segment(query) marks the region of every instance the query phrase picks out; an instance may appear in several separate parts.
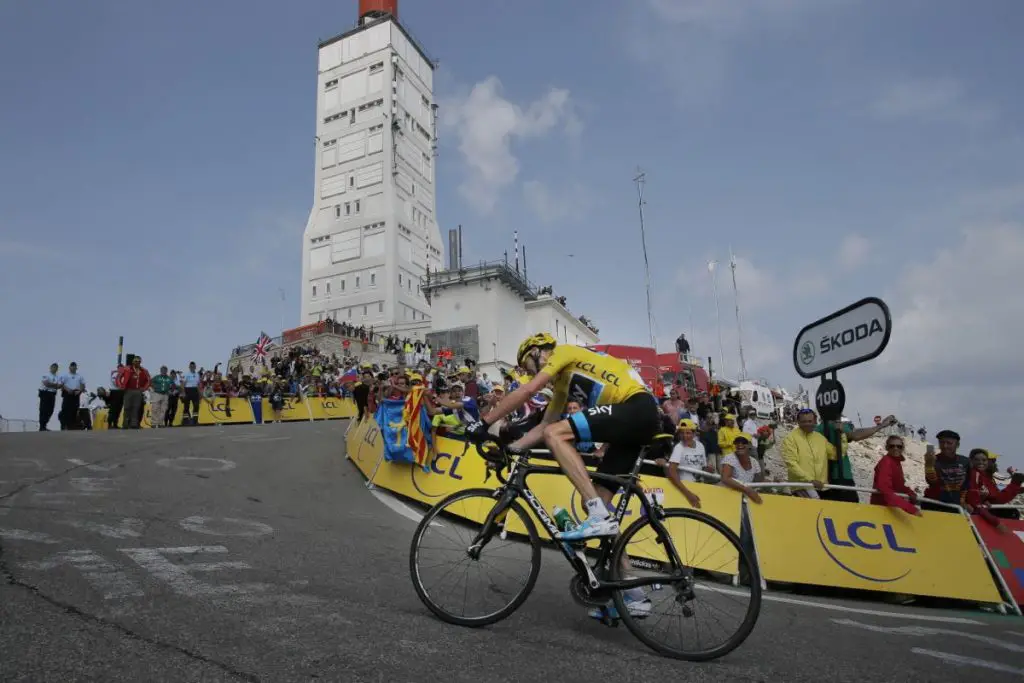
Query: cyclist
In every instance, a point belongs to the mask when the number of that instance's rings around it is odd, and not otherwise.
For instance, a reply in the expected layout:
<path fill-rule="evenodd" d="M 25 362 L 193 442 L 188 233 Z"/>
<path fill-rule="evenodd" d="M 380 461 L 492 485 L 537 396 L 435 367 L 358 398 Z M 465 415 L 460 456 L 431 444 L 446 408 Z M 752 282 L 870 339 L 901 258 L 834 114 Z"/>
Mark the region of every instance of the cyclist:
<path fill-rule="evenodd" d="M 597 442 L 606 444 L 606 451 L 597 469 L 600 474 L 624 475 L 632 469 L 640 449 L 650 443 L 659 431 L 661 422 L 657 402 L 647 390 L 641 378 L 625 361 L 577 346 L 558 343 L 552 335 L 543 332 L 528 337 L 519 346 L 516 362 L 533 378 L 502 399 L 482 420 L 467 428 L 467 437 L 476 441 L 486 440 L 491 425 L 514 411 L 551 382 L 555 388 L 542 421 L 510 446 L 515 449 L 527 449 L 543 441 L 584 500 L 588 517 L 575 529 L 557 534 L 561 541 L 576 541 L 619 534 L 619 524 L 609 513 L 608 506 L 616 493 L 592 481 L 581 457 L 574 446 L 574 442 Z M 579 401 L 586 408 L 564 419 L 565 406 L 568 400 Z"/>

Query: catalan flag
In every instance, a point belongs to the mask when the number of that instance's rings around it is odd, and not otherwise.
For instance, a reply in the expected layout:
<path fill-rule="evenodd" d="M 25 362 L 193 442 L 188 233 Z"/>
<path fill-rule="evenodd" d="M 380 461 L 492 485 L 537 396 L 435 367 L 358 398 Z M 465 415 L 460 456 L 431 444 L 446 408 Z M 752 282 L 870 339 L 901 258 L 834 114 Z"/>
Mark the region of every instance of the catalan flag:
<path fill-rule="evenodd" d="M 403 421 L 408 429 L 408 445 L 412 452 L 416 462 L 424 468 L 429 467 L 429 447 L 431 435 L 431 425 L 424 401 L 424 386 L 414 386 L 406 398 L 403 414 Z"/>

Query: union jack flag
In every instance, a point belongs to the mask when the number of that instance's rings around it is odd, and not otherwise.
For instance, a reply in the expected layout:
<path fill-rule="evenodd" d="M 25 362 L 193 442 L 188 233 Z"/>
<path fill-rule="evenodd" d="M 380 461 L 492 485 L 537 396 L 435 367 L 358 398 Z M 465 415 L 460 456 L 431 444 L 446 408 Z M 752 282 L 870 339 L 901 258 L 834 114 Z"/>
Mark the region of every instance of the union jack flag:
<path fill-rule="evenodd" d="M 273 345 L 273 341 L 265 332 L 261 332 L 252 353 L 252 360 L 255 362 L 263 361 L 267 356 L 267 352 Z"/>

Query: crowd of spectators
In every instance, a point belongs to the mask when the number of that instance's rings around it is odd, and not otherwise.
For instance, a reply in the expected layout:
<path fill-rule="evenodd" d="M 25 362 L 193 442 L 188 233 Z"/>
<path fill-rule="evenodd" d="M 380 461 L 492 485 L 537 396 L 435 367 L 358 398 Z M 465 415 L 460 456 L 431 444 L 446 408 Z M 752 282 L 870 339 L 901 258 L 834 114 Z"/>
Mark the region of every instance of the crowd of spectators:
<path fill-rule="evenodd" d="M 190 363 L 187 371 L 161 369 L 151 376 L 137 355 L 111 373 L 109 385 L 90 393 L 74 362 L 62 374 L 55 363 L 43 377 L 39 391 L 40 431 L 46 430 L 60 396 L 60 429 L 90 429 L 96 408 L 108 407 L 107 428 L 140 428 L 145 404 L 150 403 L 153 427 L 174 425 L 179 403 L 184 403 L 182 424 L 196 424 L 200 402 L 224 398 L 223 410 L 230 416 L 232 400 L 267 396 L 277 419 L 288 397 L 354 397 L 360 419 L 373 412 L 380 400 L 404 398 L 417 384 L 426 388 L 424 404 L 435 434 L 458 434 L 526 379 L 520 369 L 502 370 L 496 378 L 480 371 L 470 357 L 458 363 L 449 349 L 435 350 L 421 340 L 377 335 L 370 329 L 327 321 L 338 333 L 369 343 L 376 342 L 395 362 L 363 362 L 345 345 L 342 357 L 320 351 L 314 343 L 275 349 L 262 359 L 235 364 L 222 374 L 219 363 L 210 371 Z M 803 486 L 770 488 L 773 493 L 851 502 L 860 501 L 854 487 L 869 485 L 855 480 L 848 453 L 848 444 L 886 433 L 885 452 L 876 465 L 870 502 L 887 505 L 918 516 L 921 510 L 950 511 L 959 505 L 1002 530 L 999 519 L 1016 515 L 1016 511 L 991 507 L 1012 501 L 1023 490 L 1024 474 L 1014 473 L 1005 487 L 993 476 L 998 472 L 997 455 L 979 447 L 959 455 L 960 436 L 950 429 L 937 433 L 938 451 L 929 446 L 925 456 L 926 491 L 916 493 L 907 486 L 903 471 L 905 437 L 914 435 L 915 429 L 890 415 L 872 427 L 858 428 L 847 421 L 820 422 L 814 411 L 804 407 L 791 416 L 796 424 L 780 442 L 776 442 L 777 423 L 759 420 L 753 407 L 741 405 L 734 396 L 691 397 L 679 382 L 667 388 L 660 401 L 665 433 L 673 436 L 658 462 L 672 482 L 689 498 L 695 496 L 684 484 L 709 477 L 743 493 L 755 504 L 762 499 L 755 485 L 768 481 L 767 451 L 777 445 L 786 471 L 777 473 L 776 481 Z M 503 422 L 506 427 L 524 429 L 545 410 L 552 396 L 550 388 L 538 393 L 523 409 Z M 581 444 L 581 450 L 600 458 L 604 450 L 601 444 Z M 584 407 L 570 404 L 565 409 L 567 414 Z"/>

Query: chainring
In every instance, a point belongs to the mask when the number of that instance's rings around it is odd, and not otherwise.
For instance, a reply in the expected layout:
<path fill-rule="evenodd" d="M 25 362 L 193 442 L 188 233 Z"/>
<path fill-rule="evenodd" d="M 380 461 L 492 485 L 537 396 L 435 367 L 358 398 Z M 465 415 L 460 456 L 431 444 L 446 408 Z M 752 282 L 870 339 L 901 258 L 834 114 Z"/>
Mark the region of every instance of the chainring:
<path fill-rule="evenodd" d="M 585 579 L 575 574 L 571 579 L 569 589 L 571 595 L 575 602 L 583 606 L 590 607 L 600 607 L 606 605 L 612 598 L 611 591 L 605 590 L 599 590 L 595 591 L 591 589 Z"/>

